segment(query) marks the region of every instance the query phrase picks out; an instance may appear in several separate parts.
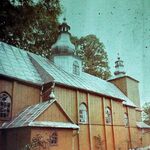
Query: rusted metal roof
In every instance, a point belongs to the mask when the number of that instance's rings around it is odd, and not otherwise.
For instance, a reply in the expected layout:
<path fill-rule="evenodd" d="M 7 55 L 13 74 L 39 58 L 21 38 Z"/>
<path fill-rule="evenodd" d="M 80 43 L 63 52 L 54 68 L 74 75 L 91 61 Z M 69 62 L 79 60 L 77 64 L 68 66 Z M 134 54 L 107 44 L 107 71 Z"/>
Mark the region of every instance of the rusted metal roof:
<path fill-rule="evenodd" d="M 79 127 L 71 121 L 69 122 L 59 122 L 55 123 L 57 122 L 45 121 L 35 121 L 36 118 L 40 115 L 50 106 L 55 102 L 57 101 L 55 100 L 50 100 L 52 101 L 48 101 L 34 105 L 28 107 L 16 116 L 15 118 L 8 122 L 3 123 L 1 127 L 0 128 L 1 129 L 11 128 L 26 127 L 48 127 L 63 128 L 67 128 L 78 129 Z"/>
<path fill-rule="evenodd" d="M 74 88 L 86 90 L 90 92 L 93 92 L 107 96 L 113 97 L 123 101 L 124 99 L 124 104 L 127 105 L 131 106 L 136 107 L 131 100 L 124 95 L 115 85 L 99 78 L 91 75 L 84 72 L 81 72 L 80 76 L 69 73 L 65 71 L 61 68 L 52 63 L 51 61 L 41 56 L 25 51 L 15 47 L 2 42 L 0 42 L 0 74 L 21 79 L 25 81 L 30 81 L 34 83 L 41 84 L 49 81 L 50 80 L 54 80 L 58 84 L 62 84 L 68 86 L 70 86 Z"/>

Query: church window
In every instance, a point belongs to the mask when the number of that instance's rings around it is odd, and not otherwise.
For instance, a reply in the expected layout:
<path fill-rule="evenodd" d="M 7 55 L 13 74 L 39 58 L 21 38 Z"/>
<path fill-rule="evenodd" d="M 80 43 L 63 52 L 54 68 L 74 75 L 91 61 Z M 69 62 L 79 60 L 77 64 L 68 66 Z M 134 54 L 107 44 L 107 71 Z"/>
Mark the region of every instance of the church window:
<path fill-rule="evenodd" d="M 50 145 L 57 145 L 58 141 L 58 136 L 56 131 L 53 131 L 50 137 Z"/>
<path fill-rule="evenodd" d="M 106 107 L 105 110 L 105 118 L 106 124 L 111 124 L 112 122 L 111 109 L 108 107 Z"/>
<path fill-rule="evenodd" d="M 1 92 L 0 95 L 0 119 L 9 119 L 10 118 L 11 110 L 11 98 L 8 93 L 4 92 Z"/>
<path fill-rule="evenodd" d="M 129 121 L 127 113 L 124 113 L 124 123 L 126 127 L 129 125 Z"/>
<path fill-rule="evenodd" d="M 80 121 L 79 119 L 80 123 L 87 123 L 88 121 L 87 108 L 85 104 L 83 103 L 81 103 L 79 107 L 79 115 Z"/>
<path fill-rule="evenodd" d="M 73 73 L 77 75 L 79 75 L 80 74 L 79 69 L 79 65 L 77 61 L 74 61 L 73 64 Z"/>

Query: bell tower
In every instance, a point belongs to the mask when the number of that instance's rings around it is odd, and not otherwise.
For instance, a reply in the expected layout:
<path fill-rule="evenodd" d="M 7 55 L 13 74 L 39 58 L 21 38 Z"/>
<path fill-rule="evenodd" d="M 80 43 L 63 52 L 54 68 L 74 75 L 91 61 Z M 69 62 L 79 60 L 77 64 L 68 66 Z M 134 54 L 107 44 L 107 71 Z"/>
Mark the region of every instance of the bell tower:
<path fill-rule="evenodd" d="M 112 83 L 118 87 L 129 99 L 133 101 L 133 102 L 136 106 L 140 107 L 140 100 L 139 89 L 138 85 L 139 81 L 125 74 L 127 73 L 124 70 L 124 66 L 123 61 L 119 56 L 118 54 L 117 61 L 115 63 L 115 68 L 114 77 L 110 78 L 112 79 L 107 80 Z"/>

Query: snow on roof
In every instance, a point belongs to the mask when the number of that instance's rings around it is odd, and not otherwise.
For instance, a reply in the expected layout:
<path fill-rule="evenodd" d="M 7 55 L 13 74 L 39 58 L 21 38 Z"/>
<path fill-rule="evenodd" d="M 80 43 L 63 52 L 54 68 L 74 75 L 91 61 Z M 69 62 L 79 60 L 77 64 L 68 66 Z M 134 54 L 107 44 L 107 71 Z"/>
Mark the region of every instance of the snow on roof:
<path fill-rule="evenodd" d="M 60 128 L 66 128 L 79 129 L 79 128 L 80 127 L 75 124 L 68 122 L 57 122 L 43 121 L 34 121 L 30 123 L 29 122 L 29 126 L 34 127 L 45 127 Z"/>
<path fill-rule="evenodd" d="M 150 129 L 150 126 L 148 125 L 143 122 L 136 122 L 138 128 L 145 129 Z"/>
<path fill-rule="evenodd" d="M 43 75 L 45 74 L 47 78 L 46 82 L 47 81 L 51 79 L 56 81 L 55 82 L 58 84 L 62 84 L 66 86 L 70 86 L 74 88 L 86 90 L 89 92 L 93 92 L 107 96 L 114 98 L 115 98 L 121 101 L 125 101 L 124 104 L 129 106 L 136 107 L 131 101 L 131 100 L 124 95 L 115 85 L 92 75 L 90 75 L 84 72 L 82 72 L 80 76 L 79 76 L 66 72 L 61 68 L 52 63 L 51 61 L 45 58 L 40 56 L 20 49 L 2 42 L 0 42 L 0 54 L 4 57 L 0 57 L 0 75 L 3 75 L 23 80 L 24 81 L 29 81 L 36 84 L 43 84 L 44 79 Z M 45 73 L 40 74 L 40 73 L 39 69 L 43 71 Z"/>

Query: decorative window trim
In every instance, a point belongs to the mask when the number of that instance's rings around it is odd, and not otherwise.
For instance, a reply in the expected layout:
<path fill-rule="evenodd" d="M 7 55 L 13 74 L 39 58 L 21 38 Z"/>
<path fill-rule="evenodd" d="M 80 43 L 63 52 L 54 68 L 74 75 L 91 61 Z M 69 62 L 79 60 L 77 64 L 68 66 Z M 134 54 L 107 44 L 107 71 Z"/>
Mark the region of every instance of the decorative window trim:
<path fill-rule="evenodd" d="M 106 107 L 105 110 L 105 123 L 109 125 L 113 124 L 112 123 L 112 115 L 110 107 Z"/>
<path fill-rule="evenodd" d="M 80 69 L 78 61 L 74 61 L 73 64 L 73 74 L 79 75 L 80 73 Z"/>
<path fill-rule="evenodd" d="M 10 94 L 4 91 L 3 91 L 1 92 L 0 93 L 0 120 L 9 120 L 11 117 L 11 106 L 12 100 L 10 95 L 8 95 Z"/>
<path fill-rule="evenodd" d="M 58 133 L 56 131 L 52 131 L 52 133 L 51 133 L 49 142 L 51 146 L 57 146 L 58 144 Z"/>
<path fill-rule="evenodd" d="M 79 106 L 79 122 L 82 123 L 86 123 L 84 124 L 88 123 L 88 114 L 87 107 L 85 103 L 81 103 Z"/>

